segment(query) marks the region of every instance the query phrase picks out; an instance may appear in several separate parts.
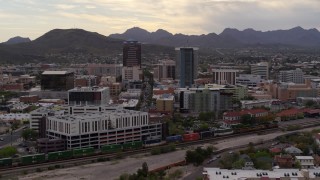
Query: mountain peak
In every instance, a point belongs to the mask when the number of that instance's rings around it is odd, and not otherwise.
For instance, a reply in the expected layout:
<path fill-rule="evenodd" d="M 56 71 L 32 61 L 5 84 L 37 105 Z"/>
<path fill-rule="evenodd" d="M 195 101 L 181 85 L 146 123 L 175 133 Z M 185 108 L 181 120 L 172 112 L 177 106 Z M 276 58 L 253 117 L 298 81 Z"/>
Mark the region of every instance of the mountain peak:
<path fill-rule="evenodd" d="M 304 29 L 300 26 L 297 26 L 295 27 L 289 30 L 300 31 L 306 30 Z"/>
<path fill-rule="evenodd" d="M 146 30 L 139 27 L 134 27 L 129 29 L 128 29 L 124 32 L 127 33 L 143 33 L 147 34 L 151 33 Z"/>
<path fill-rule="evenodd" d="M 7 41 L 2 43 L 5 44 L 16 44 L 30 42 L 31 41 L 28 37 L 24 38 L 24 37 L 17 36 L 12 38 L 11 38 Z"/>

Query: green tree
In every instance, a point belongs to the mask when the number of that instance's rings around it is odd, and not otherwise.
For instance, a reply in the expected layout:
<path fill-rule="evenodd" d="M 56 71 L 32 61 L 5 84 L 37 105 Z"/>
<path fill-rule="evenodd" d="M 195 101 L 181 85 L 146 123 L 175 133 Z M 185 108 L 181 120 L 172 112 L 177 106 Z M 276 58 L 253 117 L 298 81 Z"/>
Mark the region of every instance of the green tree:
<path fill-rule="evenodd" d="M 27 129 L 23 130 L 23 131 L 21 135 L 24 140 L 35 140 L 38 136 L 38 134 L 35 130 L 31 129 Z"/>
<path fill-rule="evenodd" d="M 241 169 L 243 166 L 244 168 L 245 162 L 243 159 L 239 159 L 239 160 L 234 162 L 233 164 L 232 162 L 232 168 L 235 169 Z"/>
<path fill-rule="evenodd" d="M 308 100 L 305 104 L 306 107 L 314 107 L 316 104 L 316 102 L 311 100 Z"/>
<path fill-rule="evenodd" d="M 7 147 L 5 147 L 0 150 L 0 158 L 7 158 L 12 156 L 16 154 L 17 153 L 17 149 L 15 147 L 9 146 Z"/>
<path fill-rule="evenodd" d="M 241 116 L 240 120 L 242 124 L 251 124 L 249 125 L 253 124 L 253 119 L 250 114 L 245 114 Z"/>

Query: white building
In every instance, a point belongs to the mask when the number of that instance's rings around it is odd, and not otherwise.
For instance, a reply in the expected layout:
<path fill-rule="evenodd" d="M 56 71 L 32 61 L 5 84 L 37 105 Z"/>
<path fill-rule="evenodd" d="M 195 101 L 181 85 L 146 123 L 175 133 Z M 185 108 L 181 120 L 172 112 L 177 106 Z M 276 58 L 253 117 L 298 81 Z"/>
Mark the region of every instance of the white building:
<path fill-rule="evenodd" d="M 31 119 L 31 115 L 26 113 L 10 113 L 8 114 L 0 114 L 0 120 L 10 121 L 11 120 L 29 120 Z"/>
<path fill-rule="evenodd" d="M 228 84 L 235 85 L 236 83 L 236 78 L 239 71 L 240 70 L 228 69 L 214 69 L 212 70 L 213 74 L 213 82 L 217 84 Z"/>
<path fill-rule="evenodd" d="M 299 162 L 301 166 L 302 169 L 313 169 L 314 167 L 314 158 L 311 156 L 295 156 L 296 163 L 297 162 Z"/>
<path fill-rule="evenodd" d="M 269 66 L 268 62 L 259 62 L 261 63 L 253 64 L 251 66 L 251 74 L 256 75 L 260 75 L 261 77 L 262 78 L 266 80 L 270 79 L 269 78 Z"/>
<path fill-rule="evenodd" d="M 314 180 L 319 179 L 319 175 L 315 173 L 319 173 L 319 169 L 315 170 L 310 169 L 306 170 L 292 169 L 284 169 L 262 170 L 244 170 L 232 169 L 232 170 L 216 168 L 203 168 L 203 179 L 206 180 L 244 180 L 250 179 L 251 180 L 262 180 L 266 179 L 275 180 L 281 179 L 302 180 Z"/>
<path fill-rule="evenodd" d="M 60 115 L 64 114 L 64 110 L 55 110 L 54 111 L 53 106 L 49 106 L 51 107 L 41 107 L 31 112 L 30 113 L 31 117 L 30 124 L 30 129 L 32 129 L 36 131 L 40 131 L 41 127 L 43 124 L 41 126 L 41 123 L 44 123 L 45 125 L 46 118 L 49 116 Z M 43 127 L 45 127 L 44 125 Z M 44 128 L 43 130 L 45 130 Z"/>
<path fill-rule="evenodd" d="M 255 87 L 259 84 L 265 82 L 265 80 L 261 78 L 261 75 L 247 74 L 239 74 L 239 77 L 236 77 L 236 84 L 245 85 L 249 87 Z"/>
<path fill-rule="evenodd" d="M 279 77 L 278 77 L 280 82 L 292 82 L 298 84 L 303 84 L 305 83 L 304 78 L 304 74 L 302 70 L 298 68 L 296 70 L 282 71 L 279 72 Z"/>
<path fill-rule="evenodd" d="M 136 141 L 141 141 L 145 142 L 149 140 L 157 139 L 161 140 L 162 136 L 162 127 L 161 123 L 151 124 L 149 122 L 149 118 L 148 113 L 144 112 L 120 109 L 115 110 L 77 114 L 73 114 L 61 116 L 51 116 L 47 118 L 47 136 L 52 139 L 55 138 L 65 139 L 67 144 L 68 149 L 76 148 L 91 147 L 99 148 L 104 145 L 113 144 L 119 144 Z"/>
<path fill-rule="evenodd" d="M 94 86 L 92 87 L 77 87 L 68 91 L 68 104 L 71 105 L 104 105 L 109 103 L 110 99 L 110 92 L 109 87 L 102 87 Z"/>

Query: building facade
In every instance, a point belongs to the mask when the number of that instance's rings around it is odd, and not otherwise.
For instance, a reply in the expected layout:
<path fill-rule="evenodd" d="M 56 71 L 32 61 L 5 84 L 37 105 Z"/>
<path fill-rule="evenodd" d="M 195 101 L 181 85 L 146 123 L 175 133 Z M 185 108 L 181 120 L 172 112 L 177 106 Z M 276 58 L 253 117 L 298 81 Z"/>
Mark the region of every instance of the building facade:
<path fill-rule="evenodd" d="M 141 68 L 141 43 L 137 41 L 133 40 L 128 40 L 123 43 L 123 66 L 126 67 L 130 67 L 137 66 Z"/>
<path fill-rule="evenodd" d="M 220 84 L 224 84 L 222 85 L 228 84 L 235 85 L 236 83 L 236 78 L 239 71 L 238 70 L 228 69 L 214 69 L 212 70 L 213 76 L 213 83 Z"/>
<path fill-rule="evenodd" d="M 298 84 L 303 84 L 305 83 L 304 78 L 304 74 L 302 70 L 298 68 L 296 70 L 282 71 L 279 72 L 279 74 L 278 78 L 280 82 L 290 82 Z"/>
<path fill-rule="evenodd" d="M 163 61 L 159 61 L 159 63 L 155 65 L 156 67 L 154 69 L 154 80 L 161 82 L 163 80 L 174 80 L 175 78 L 175 61 L 171 60 L 161 60 Z"/>
<path fill-rule="evenodd" d="M 164 95 L 160 95 L 156 100 L 156 107 L 157 111 L 162 111 L 173 112 L 174 110 L 174 96 L 172 95 L 166 94 L 162 94 Z"/>
<path fill-rule="evenodd" d="M 245 74 L 239 74 L 239 77 L 236 77 L 236 84 L 243 85 L 245 85 L 249 87 L 255 87 L 261 83 L 265 82 L 265 80 L 261 78 L 261 75 Z"/>
<path fill-rule="evenodd" d="M 115 110 L 86 113 L 72 114 L 61 116 L 52 116 L 47 118 L 47 136 L 51 139 L 62 139 L 66 141 L 66 148 L 68 149 L 89 147 L 100 148 L 104 145 L 117 144 L 121 144 L 136 141 L 140 141 L 145 142 L 151 140 L 162 139 L 162 123 L 157 123 L 153 124 L 149 123 L 149 118 L 148 113 L 136 111 L 120 109 Z"/>
<path fill-rule="evenodd" d="M 73 72 L 61 71 L 44 71 L 41 76 L 41 90 L 61 91 L 66 91 L 70 89 L 74 88 L 74 74 Z"/>
<path fill-rule="evenodd" d="M 194 83 L 194 79 L 196 79 L 198 74 L 197 70 L 198 66 L 198 48 L 190 47 L 178 47 L 180 48 L 175 48 L 176 52 L 176 79 L 178 79 L 179 80 L 180 88 L 188 87 L 192 87 Z"/>
<path fill-rule="evenodd" d="M 260 75 L 262 79 L 268 80 L 269 78 L 269 66 L 268 62 L 259 62 L 261 63 L 253 64 L 251 66 L 251 74 L 256 75 Z"/>
<path fill-rule="evenodd" d="M 110 92 L 109 87 L 102 87 L 94 86 L 92 87 L 77 87 L 68 91 L 68 104 L 71 105 L 101 105 L 108 104 L 110 100 Z"/>

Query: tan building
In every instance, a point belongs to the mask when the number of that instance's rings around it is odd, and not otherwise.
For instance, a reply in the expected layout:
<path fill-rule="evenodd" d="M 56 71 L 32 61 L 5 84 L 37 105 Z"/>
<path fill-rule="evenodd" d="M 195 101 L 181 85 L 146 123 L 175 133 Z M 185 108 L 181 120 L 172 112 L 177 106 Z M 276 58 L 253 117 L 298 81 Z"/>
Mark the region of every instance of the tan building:
<path fill-rule="evenodd" d="M 26 74 L 27 75 L 20 75 L 19 80 L 20 83 L 27 84 L 31 83 L 35 84 L 36 82 L 36 77 L 35 76 L 31 76 Z"/>
<path fill-rule="evenodd" d="M 173 95 L 163 94 L 165 95 L 160 95 L 158 99 L 157 97 L 156 104 L 157 111 L 164 111 L 173 112 L 174 110 L 174 97 Z"/>
<path fill-rule="evenodd" d="M 271 83 L 265 85 L 265 89 L 267 89 L 274 99 L 275 98 L 284 101 L 296 99 L 298 97 L 317 97 L 318 91 L 317 89 L 311 87 L 307 84 L 303 84 L 285 83 L 281 83 L 283 84 L 277 83 Z"/>
<path fill-rule="evenodd" d="M 111 83 L 113 84 L 109 84 L 108 86 L 110 89 L 110 95 L 113 96 L 118 96 L 121 92 L 121 84 L 119 83 Z"/>

